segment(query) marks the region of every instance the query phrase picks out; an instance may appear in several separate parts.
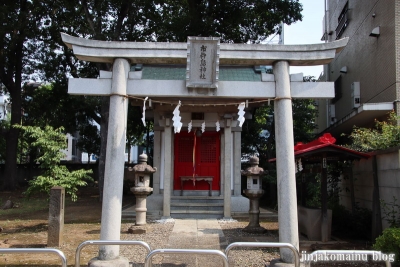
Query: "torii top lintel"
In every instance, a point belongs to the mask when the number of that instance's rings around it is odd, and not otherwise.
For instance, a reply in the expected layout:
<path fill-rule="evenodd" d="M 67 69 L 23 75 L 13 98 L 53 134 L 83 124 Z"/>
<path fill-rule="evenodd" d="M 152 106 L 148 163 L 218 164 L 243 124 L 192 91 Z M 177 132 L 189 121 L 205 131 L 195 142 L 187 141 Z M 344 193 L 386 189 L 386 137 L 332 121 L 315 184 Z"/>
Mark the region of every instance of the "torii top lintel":
<path fill-rule="evenodd" d="M 186 64 L 187 56 L 187 43 L 169 42 L 138 42 L 116 41 L 101 41 L 75 37 L 61 32 L 62 41 L 70 48 L 71 48 L 78 59 L 91 62 L 112 63 L 115 58 L 124 58 L 129 59 L 132 63 L 155 64 Z M 277 61 L 287 61 L 292 66 L 310 66 L 327 64 L 334 59 L 336 53 L 340 52 L 347 44 L 349 38 L 344 38 L 333 42 L 302 45 L 279 45 L 257 44 L 233 44 L 221 43 L 220 48 L 220 65 L 271 65 Z"/>

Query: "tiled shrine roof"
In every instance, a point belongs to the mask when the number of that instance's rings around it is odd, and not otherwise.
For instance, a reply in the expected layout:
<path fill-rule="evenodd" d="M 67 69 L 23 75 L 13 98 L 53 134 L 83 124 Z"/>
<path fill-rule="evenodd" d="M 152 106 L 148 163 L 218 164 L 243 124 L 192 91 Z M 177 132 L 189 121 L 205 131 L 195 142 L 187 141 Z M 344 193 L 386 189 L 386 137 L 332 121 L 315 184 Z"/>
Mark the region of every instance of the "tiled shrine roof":
<path fill-rule="evenodd" d="M 182 65 L 144 65 L 142 68 L 142 79 L 151 80 L 186 80 L 186 66 Z M 257 82 L 261 81 L 261 72 L 266 72 L 267 67 L 263 66 L 255 68 L 256 67 L 236 67 L 220 66 L 219 71 L 219 81 L 252 81 Z M 136 64 L 131 67 L 131 71 L 135 70 Z"/>

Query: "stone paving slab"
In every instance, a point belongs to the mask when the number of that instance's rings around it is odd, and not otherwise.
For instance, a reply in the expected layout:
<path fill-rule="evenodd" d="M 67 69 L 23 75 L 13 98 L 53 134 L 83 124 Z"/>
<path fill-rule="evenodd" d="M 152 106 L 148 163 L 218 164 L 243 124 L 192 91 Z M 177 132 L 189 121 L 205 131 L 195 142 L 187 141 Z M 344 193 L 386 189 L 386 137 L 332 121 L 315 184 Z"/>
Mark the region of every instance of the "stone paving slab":
<path fill-rule="evenodd" d="M 227 244 L 222 230 L 218 223 L 217 219 L 175 219 L 174 227 L 169 239 L 167 248 L 192 249 L 211 249 L 220 250 L 225 248 Z M 163 263 L 162 266 L 169 267 L 175 266 L 196 267 L 204 266 L 211 267 L 223 266 L 223 262 L 218 256 L 208 255 L 183 254 L 177 255 L 170 255 L 164 255 Z"/>

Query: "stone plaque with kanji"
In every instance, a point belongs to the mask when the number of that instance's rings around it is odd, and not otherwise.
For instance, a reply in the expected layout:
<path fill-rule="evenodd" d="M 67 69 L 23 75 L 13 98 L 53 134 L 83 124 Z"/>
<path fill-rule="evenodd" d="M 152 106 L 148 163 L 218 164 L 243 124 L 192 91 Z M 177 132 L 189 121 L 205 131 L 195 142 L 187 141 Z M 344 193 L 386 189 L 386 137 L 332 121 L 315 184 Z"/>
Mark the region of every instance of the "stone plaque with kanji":
<path fill-rule="evenodd" d="M 187 60 L 186 83 L 186 87 L 218 88 L 219 64 L 219 57 L 220 45 L 219 38 L 213 37 L 188 37 L 188 51 Z"/>

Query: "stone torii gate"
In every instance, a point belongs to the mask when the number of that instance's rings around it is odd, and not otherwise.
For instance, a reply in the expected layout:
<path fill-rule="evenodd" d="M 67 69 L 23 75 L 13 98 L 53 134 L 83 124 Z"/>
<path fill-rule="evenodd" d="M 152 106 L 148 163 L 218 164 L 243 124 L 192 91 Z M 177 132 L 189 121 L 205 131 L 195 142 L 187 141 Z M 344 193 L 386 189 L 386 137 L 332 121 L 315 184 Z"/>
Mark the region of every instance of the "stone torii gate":
<path fill-rule="evenodd" d="M 143 64 L 186 64 L 188 55 L 187 43 L 153 43 L 108 41 L 99 41 L 73 37 L 62 33 L 62 39 L 80 60 L 113 64 L 112 72 L 100 72 L 100 79 L 69 79 L 69 94 L 96 95 L 110 96 L 109 127 L 107 144 L 100 240 L 120 240 L 123 178 L 127 115 L 127 96 L 146 97 L 157 97 L 190 98 L 199 97 L 196 90 L 188 91 L 184 80 L 139 80 L 130 69 L 130 63 Z M 275 125 L 277 169 L 279 237 L 280 242 L 290 243 L 299 249 L 296 191 L 292 109 L 292 98 L 312 98 L 321 99 L 334 97 L 334 84 L 325 82 L 315 83 L 303 83 L 302 78 L 295 80 L 289 73 L 289 66 L 307 66 L 328 64 L 347 43 L 349 39 L 342 39 L 334 42 L 309 45 L 280 45 L 220 44 L 219 65 L 237 65 L 241 66 L 272 65 L 275 74 L 267 75 L 259 82 L 218 81 L 218 89 L 200 96 L 204 98 L 271 99 L 275 100 Z M 119 257 L 119 246 L 104 246 L 100 247 L 98 261 L 92 261 L 90 266 L 113 266 L 117 263 L 128 267 L 128 260 Z M 164 181 L 163 216 L 170 217 L 170 205 L 171 183 Z M 224 217 L 231 217 L 230 203 L 231 199 L 231 182 L 224 182 Z M 288 249 L 281 249 L 281 260 L 286 263 L 293 262 L 292 252 Z M 232 172 L 229 159 L 225 156 L 224 175 L 229 178 Z M 225 150 L 233 139 L 230 129 L 225 128 Z M 164 167 L 166 177 L 171 174 L 171 158 L 165 159 Z M 165 145 L 165 153 L 172 151 L 171 143 Z M 166 138 L 171 137 L 171 131 L 165 131 Z"/>

